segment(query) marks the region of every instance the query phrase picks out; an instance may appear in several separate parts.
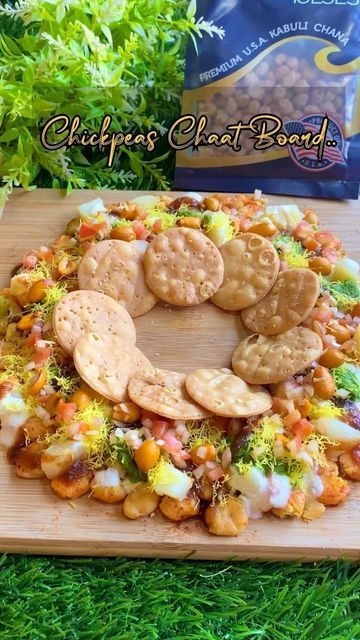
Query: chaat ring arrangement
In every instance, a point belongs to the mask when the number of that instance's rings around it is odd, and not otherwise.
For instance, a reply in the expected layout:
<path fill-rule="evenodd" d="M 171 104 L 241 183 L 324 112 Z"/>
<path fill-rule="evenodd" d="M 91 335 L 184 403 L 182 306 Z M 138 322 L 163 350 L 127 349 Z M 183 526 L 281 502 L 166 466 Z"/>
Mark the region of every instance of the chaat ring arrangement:
<path fill-rule="evenodd" d="M 22 264 L 0 296 L 0 439 L 21 478 L 47 478 L 56 496 L 71 500 L 86 494 L 106 503 L 119 503 L 126 518 L 135 519 L 153 514 L 158 509 L 169 520 L 179 521 L 202 516 L 210 534 L 236 537 L 250 521 L 268 511 L 281 518 L 316 519 L 330 506 L 342 504 L 350 493 L 350 480 L 360 480 L 360 303 L 359 264 L 347 257 L 337 237 L 319 228 L 314 210 L 301 211 L 296 205 L 269 206 L 259 191 L 252 195 L 185 195 L 174 199 L 166 195 L 146 195 L 106 207 L 100 197 L 80 206 L 64 232 L 53 244 L 25 254 Z M 149 312 L 160 300 L 176 307 L 199 305 L 209 300 L 225 312 L 239 313 L 249 335 L 240 338 L 229 368 L 216 368 L 216 349 L 213 368 L 198 368 L 188 375 L 156 368 L 136 345 L 135 318 Z"/>

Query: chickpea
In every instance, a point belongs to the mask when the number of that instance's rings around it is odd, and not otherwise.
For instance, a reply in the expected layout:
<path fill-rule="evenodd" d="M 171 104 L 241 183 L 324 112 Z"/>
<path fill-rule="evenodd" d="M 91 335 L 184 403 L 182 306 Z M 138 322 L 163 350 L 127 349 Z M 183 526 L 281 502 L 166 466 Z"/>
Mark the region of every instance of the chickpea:
<path fill-rule="evenodd" d="M 284 508 L 273 508 L 272 511 L 276 516 L 280 518 L 293 517 L 298 519 L 302 517 L 305 508 L 306 498 L 305 494 L 299 489 L 292 489 L 288 502 Z"/>
<path fill-rule="evenodd" d="M 249 228 L 249 232 L 257 234 L 263 237 L 270 237 L 274 235 L 277 231 L 277 229 L 273 223 L 269 221 L 270 222 L 265 222 L 259 223 L 254 225 Z"/>
<path fill-rule="evenodd" d="M 190 450 L 190 455 L 191 459 L 194 464 L 198 465 L 202 464 L 207 461 L 212 461 L 216 459 L 216 450 L 213 444 L 209 443 L 209 444 L 200 445 Z"/>
<path fill-rule="evenodd" d="M 160 502 L 160 497 L 156 493 L 152 492 L 148 485 L 142 483 L 135 488 L 132 492 L 127 495 L 123 504 L 123 512 L 126 517 L 130 519 L 137 519 L 144 516 L 148 516 L 156 510 Z"/>
<path fill-rule="evenodd" d="M 269 71 L 270 68 L 268 63 L 266 62 L 262 62 L 258 65 L 257 70 L 258 74 L 261 75 L 266 75 Z"/>
<path fill-rule="evenodd" d="M 70 220 L 70 221 L 67 225 L 67 234 L 70 236 L 75 236 L 80 226 L 81 220 L 80 218 L 74 218 Z"/>
<path fill-rule="evenodd" d="M 261 106 L 261 102 L 257 99 L 252 99 L 249 104 L 248 107 L 249 111 L 251 115 L 257 114 L 260 112 Z"/>
<path fill-rule="evenodd" d="M 346 327 L 342 325 L 337 322 L 332 322 L 328 328 L 329 332 L 334 336 L 336 341 L 340 344 L 344 343 L 351 338 L 351 334 L 347 327 Z"/>
<path fill-rule="evenodd" d="M 323 366 L 319 366 L 314 370 L 313 377 L 313 383 L 315 394 L 321 398 L 325 400 L 330 399 L 334 394 L 336 389 L 334 381 L 328 369 Z"/>
<path fill-rule="evenodd" d="M 246 107 L 249 103 L 250 102 L 250 98 L 248 94 L 240 93 L 239 94 L 235 96 L 239 107 L 242 108 Z"/>
<path fill-rule="evenodd" d="M 175 521 L 183 521 L 198 515 L 200 508 L 200 502 L 197 496 L 193 495 L 186 496 L 183 500 L 178 500 L 168 496 L 164 496 L 161 501 L 159 507 L 161 512 L 169 519 Z"/>
<path fill-rule="evenodd" d="M 77 264 L 74 260 L 70 260 L 68 257 L 64 257 L 59 263 L 57 269 L 59 277 L 60 276 L 69 276 L 73 274 L 74 274 L 77 269 Z"/>
<path fill-rule="evenodd" d="M 279 100 L 278 107 L 281 112 L 287 115 L 291 115 L 289 114 L 292 113 L 293 109 L 293 106 L 291 101 L 286 98 L 281 99 L 283 100 Z"/>
<path fill-rule="evenodd" d="M 299 109 L 301 109 L 305 107 L 308 101 L 308 97 L 307 93 L 301 93 L 294 97 L 293 102 L 294 106 Z"/>
<path fill-rule="evenodd" d="M 279 65 L 275 72 L 275 76 L 276 80 L 284 81 L 282 80 L 289 75 L 290 71 L 290 70 L 288 66 L 284 64 L 285 65 Z"/>
<path fill-rule="evenodd" d="M 135 232 L 131 226 L 120 225 L 112 229 L 110 233 L 110 238 L 113 239 L 129 242 L 136 240 L 136 236 Z"/>
<path fill-rule="evenodd" d="M 46 285 L 44 280 L 39 280 L 35 282 L 34 282 L 31 287 L 28 294 L 28 298 L 30 303 L 35 303 L 39 302 L 45 297 L 48 286 Z"/>
<path fill-rule="evenodd" d="M 351 313 L 352 317 L 360 317 L 360 302 L 358 302 L 352 309 Z"/>
<path fill-rule="evenodd" d="M 323 484 L 324 488 L 323 492 L 319 498 L 318 497 L 319 502 L 326 506 L 336 506 L 344 502 L 349 494 L 350 490 L 348 481 L 340 477 L 333 474 L 329 474 L 325 472 L 321 476 L 321 480 Z"/>
<path fill-rule="evenodd" d="M 277 65 L 283 65 L 287 60 L 287 56 L 283 53 L 279 53 L 275 58 L 275 61 Z"/>
<path fill-rule="evenodd" d="M 117 486 L 108 487 L 97 485 L 91 485 L 91 497 L 106 503 L 111 504 L 118 502 L 123 501 L 127 495 L 127 493 L 123 485 L 121 484 Z"/>
<path fill-rule="evenodd" d="M 230 116 L 237 110 L 237 106 L 238 106 L 236 101 L 233 97 L 229 97 L 226 103 L 226 111 L 229 116 Z"/>
<path fill-rule="evenodd" d="M 299 60 L 294 55 L 293 57 L 289 57 L 287 60 L 287 63 L 290 69 L 297 69 L 299 65 Z"/>
<path fill-rule="evenodd" d="M 261 100 L 265 97 L 265 90 L 261 87 L 254 87 L 249 89 L 249 96 L 256 99 Z"/>
<path fill-rule="evenodd" d="M 328 348 L 322 355 L 319 360 L 319 364 L 325 367 L 330 369 L 332 368 L 336 368 L 340 366 L 344 363 L 344 357 L 343 353 L 339 350 L 335 348 Z"/>
<path fill-rule="evenodd" d="M 210 502 L 212 500 L 213 494 L 213 489 L 212 485 L 209 481 L 205 475 L 201 476 L 199 494 L 200 499 Z"/>
<path fill-rule="evenodd" d="M 310 269 L 316 273 L 320 274 L 325 276 L 330 274 L 332 270 L 332 265 L 329 259 L 321 256 L 317 256 L 309 259 L 309 265 Z"/>
<path fill-rule="evenodd" d="M 360 481 L 360 458 L 354 455 L 352 451 L 348 451 L 340 455 L 339 460 L 340 469 L 343 474 L 356 481 Z"/>
<path fill-rule="evenodd" d="M 281 87 L 275 87 L 272 93 L 273 100 L 280 100 L 286 97 L 287 93 L 286 89 Z"/>
<path fill-rule="evenodd" d="M 69 500 L 78 498 L 87 493 L 90 489 L 90 481 L 88 475 L 83 475 L 77 478 L 69 478 L 65 475 L 61 475 L 51 480 L 51 488 L 56 495 L 60 498 L 69 499 Z"/>
<path fill-rule="evenodd" d="M 284 87 L 293 87 L 298 79 L 298 75 L 292 70 L 290 70 L 283 78 L 282 82 Z"/>
<path fill-rule="evenodd" d="M 190 216 L 185 216 L 181 218 L 180 218 L 177 223 L 179 227 L 183 227 L 195 229 L 200 229 L 201 225 L 201 222 L 199 218 Z"/>
<path fill-rule="evenodd" d="M 213 505 L 209 505 L 205 510 L 204 519 L 210 533 L 221 536 L 236 536 L 242 532 L 246 527 L 249 521 L 243 503 L 238 499 L 233 496 L 229 496 L 224 502 L 219 502 Z"/>
<path fill-rule="evenodd" d="M 150 439 L 149 440 L 145 440 L 135 452 L 134 458 L 136 463 L 138 467 L 141 471 L 146 472 L 153 468 L 158 461 L 160 456 L 160 447 L 154 440 Z"/>
<path fill-rule="evenodd" d="M 48 413 L 49 413 L 52 418 L 56 415 L 59 401 L 64 398 L 60 392 L 54 392 L 48 399 L 45 404 L 45 408 Z"/>
<path fill-rule="evenodd" d="M 220 207 L 220 202 L 216 197 L 212 196 L 205 196 L 201 204 L 201 208 L 202 210 L 206 210 L 214 212 L 218 211 Z"/>
<path fill-rule="evenodd" d="M 126 401 L 118 404 L 113 407 L 113 416 L 115 420 L 122 422 L 126 424 L 131 424 L 139 420 L 141 415 L 141 411 L 139 407 L 134 403 L 130 401 Z"/>
<path fill-rule="evenodd" d="M 45 443 L 35 441 L 17 451 L 15 456 L 16 474 L 23 478 L 32 479 L 36 478 L 36 479 L 44 477 L 44 473 L 41 467 L 41 456 L 44 450 L 48 445 Z"/>
<path fill-rule="evenodd" d="M 53 430 L 50 426 L 45 426 L 43 422 L 40 418 L 34 416 L 29 418 L 26 422 L 24 426 L 24 432 L 26 437 L 32 442 L 36 441 L 38 439 L 42 438 L 46 435 Z"/>
<path fill-rule="evenodd" d="M 76 404 L 77 406 L 78 411 L 82 411 L 88 406 L 91 401 L 91 399 L 89 395 L 85 391 L 81 389 L 77 389 L 72 395 L 70 401 L 71 402 Z"/>

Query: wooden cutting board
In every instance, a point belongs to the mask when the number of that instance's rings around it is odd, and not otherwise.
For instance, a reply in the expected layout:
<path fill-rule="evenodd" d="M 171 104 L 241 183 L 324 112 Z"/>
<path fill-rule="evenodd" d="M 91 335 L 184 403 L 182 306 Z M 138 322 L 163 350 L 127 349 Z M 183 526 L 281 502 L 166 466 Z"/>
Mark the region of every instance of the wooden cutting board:
<path fill-rule="evenodd" d="M 252 523 L 239 538 L 211 537 L 200 522 L 188 522 L 176 525 L 159 516 L 131 522 L 123 517 L 119 505 L 107 505 L 85 497 L 72 503 L 58 499 L 51 491 L 47 480 L 25 480 L 17 478 L 13 469 L 2 452 L 0 462 L 0 551 L 27 553 L 110 556 L 115 555 L 181 558 L 238 560 L 248 558 L 280 560 L 301 559 L 308 561 L 345 556 L 352 559 L 360 558 L 359 528 L 360 522 L 360 485 L 352 485 L 351 496 L 343 507 L 329 508 L 321 519 L 308 524 L 302 522 L 281 520 L 269 515 Z M 232 352 L 244 331 L 237 315 L 221 312 L 209 303 L 197 308 L 181 310 L 162 305 L 136 321 L 139 345 L 157 366 L 187 371 L 200 366 L 229 366 Z M 101 195 L 106 203 L 127 199 L 136 193 L 109 191 L 76 191 L 65 199 L 59 190 L 41 189 L 28 193 L 18 190 L 13 194 L 0 222 L 0 288 L 7 285 L 10 270 L 19 263 L 27 250 L 46 244 L 62 231 L 66 222 L 75 215 L 76 205 Z M 273 196 L 271 203 L 298 202 L 301 207 L 313 206 L 320 215 L 322 226 L 335 232 L 343 241 L 350 256 L 359 259 L 359 203 L 331 202 Z"/>

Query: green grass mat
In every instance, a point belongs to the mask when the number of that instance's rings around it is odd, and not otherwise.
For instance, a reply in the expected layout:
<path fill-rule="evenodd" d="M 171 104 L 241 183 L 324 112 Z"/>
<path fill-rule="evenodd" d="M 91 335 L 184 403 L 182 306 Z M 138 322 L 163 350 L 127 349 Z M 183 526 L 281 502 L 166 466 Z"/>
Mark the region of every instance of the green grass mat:
<path fill-rule="evenodd" d="M 112 559 L 75 559 L 4 556 L 0 560 L 0 636 L 1 640 L 207 640 L 305 640 L 356 640 L 360 638 L 360 568 L 344 562 L 306 565 L 270 563 L 266 564 L 244 562 L 236 564 L 201 562 Z"/>

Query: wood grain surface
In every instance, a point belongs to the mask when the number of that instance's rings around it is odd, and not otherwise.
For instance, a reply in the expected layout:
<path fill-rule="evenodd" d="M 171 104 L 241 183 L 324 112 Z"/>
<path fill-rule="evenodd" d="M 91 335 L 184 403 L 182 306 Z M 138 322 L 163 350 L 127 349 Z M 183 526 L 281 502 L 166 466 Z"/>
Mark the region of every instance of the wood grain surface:
<path fill-rule="evenodd" d="M 239 538 L 223 538 L 211 536 L 200 522 L 189 522 L 176 525 L 159 516 L 131 522 L 123 518 L 120 505 L 106 505 L 85 497 L 72 503 L 58 499 L 51 491 L 48 480 L 20 480 L 2 452 L 0 459 L 0 551 L 71 555 L 119 555 L 153 557 L 238 560 L 248 558 L 283 560 L 299 559 L 313 561 L 328 557 L 360 558 L 360 546 L 358 536 L 360 521 L 360 485 L 353 485 L 350 498 L 343 507 L 329 508 L 321 519 L 311 523 L 280 520 L 270 515 L 252 523 Z M 229 366 L 232 352 L 244 330 L 236 314 L 222 312 L 209 303 L 200 307 L 181 310 L 165 305 L 159 305 L 148 314 L 136 320 L 139 345 L 156 366 L 185 371 L 201 366 Z M 76 215 L 76 205 L 101 195 L 107 204 L 129 198 L 135 192 L 99 191 L 76 191 L 66 198 L 59 190 L 41 189 L 27 193 L 19 189 L 14 193 L 6 207 L 0 225 L 0 287 L 7 285 L 10 270 L 19 262 L 26 251 L 49 242 L 62 231 L 66 222 Z M 322 227 L 331 229 L 341 238 L 350 256 L 359 259 L 360 203 L 332 202 L 274 196 L 269 198 L 272 203 L 297 202 L 301 208 L 312 206 L 319 213 Z"/>

